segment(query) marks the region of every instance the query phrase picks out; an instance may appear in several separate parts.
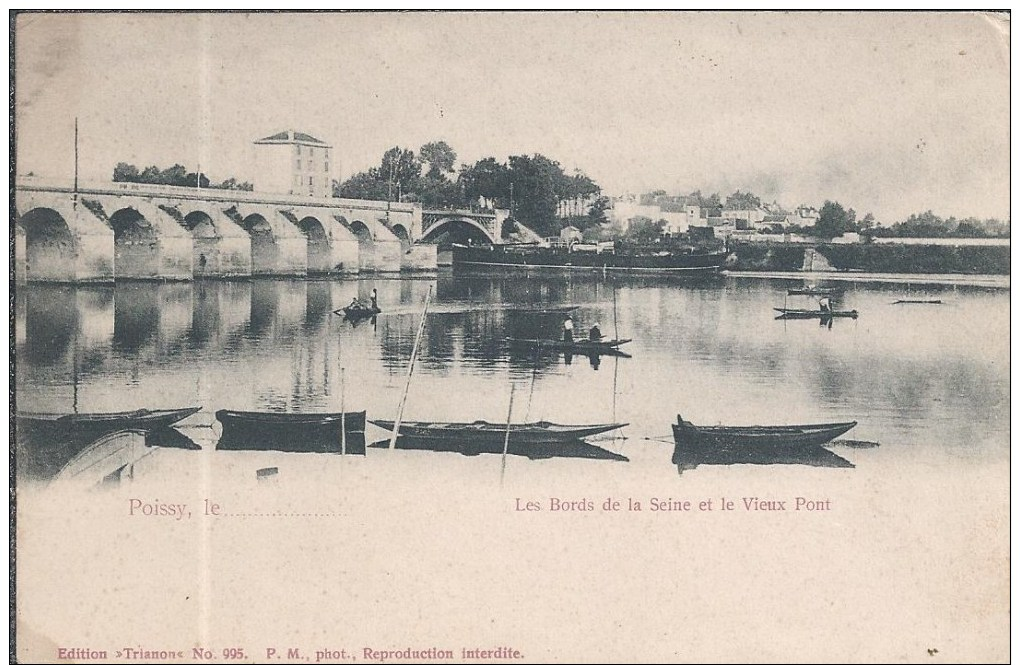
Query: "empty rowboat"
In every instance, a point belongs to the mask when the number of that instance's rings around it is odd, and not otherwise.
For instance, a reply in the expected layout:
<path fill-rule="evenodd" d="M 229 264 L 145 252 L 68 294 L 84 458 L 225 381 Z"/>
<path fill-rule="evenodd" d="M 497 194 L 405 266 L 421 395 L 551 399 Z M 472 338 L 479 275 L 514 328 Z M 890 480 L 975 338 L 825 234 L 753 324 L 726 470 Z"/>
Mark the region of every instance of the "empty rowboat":
<path fill-rule="evenodd" d="M 285 413 L 221 410 L 216 412 L 216 417 L 222 425 L 222 434 L 216 447 L 221 450 L 270 450 L 286 452 L 322 452 L 356 454 L 364 455 L 365 449 L 364 432 L 367 412 L 321 413 Z"/>
<path fill-rule="evenodd" d="M 148 431 L 167 427 L 199 411 L 202 407 L 185 407 L 187 408 L 158 410 L 140 409 L 132 411 L 70 414 L 60 413 L 21 412 L 17 414 L 18 434 L 51 436 L 93 440 L 115 431 L 128 429 Z"/>
<path fill-rule="evenodd" d="M 416 439 L 445 439 L 468 440 L 479 443 L 495 443 L 501 446 L 506 438 L 508 429 L 506 423 L 492 423 L 482 420 L 469 423 L 439 422 L 401 422 L 399 436 Z M 532 423 L 510 424 L 509 429 L 509 441 L 513 443 L 542 444 L 576 441 L 588 437 L 624 427 L 627 423 L 616 423 L 585 425 L 565 425 L 542 421 Z M 373 420 L 369 422 L 392 432 L 395 425 L 394 421 L 380 420 Z"/>
<path fill-rule="evenodd" d="M 744 426 L 698 426 L 684 420 L 678 414 L 677 423 L 673 425 L 674 440 L 677 447 L 697 451 L 738 451 L 756 448 L 771 449 L 784 449 L 820 446 L 836 438 L 856 426 L 856 421 L 799 425 Z"/>

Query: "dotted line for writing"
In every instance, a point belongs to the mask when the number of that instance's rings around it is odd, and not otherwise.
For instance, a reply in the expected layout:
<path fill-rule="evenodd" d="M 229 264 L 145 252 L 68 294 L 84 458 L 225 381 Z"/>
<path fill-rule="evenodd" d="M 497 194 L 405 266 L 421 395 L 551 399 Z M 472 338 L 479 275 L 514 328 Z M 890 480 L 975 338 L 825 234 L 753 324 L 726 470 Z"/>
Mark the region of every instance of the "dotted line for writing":
<path fill-rule="evenodd" d="M 250 518 L 251 517 L 343 517 L 343 513 L 327 512 L 329 513 L 307 512 L 253 512 L 251 513 L 223 513 L 217 516 L 222 517 Z"/>

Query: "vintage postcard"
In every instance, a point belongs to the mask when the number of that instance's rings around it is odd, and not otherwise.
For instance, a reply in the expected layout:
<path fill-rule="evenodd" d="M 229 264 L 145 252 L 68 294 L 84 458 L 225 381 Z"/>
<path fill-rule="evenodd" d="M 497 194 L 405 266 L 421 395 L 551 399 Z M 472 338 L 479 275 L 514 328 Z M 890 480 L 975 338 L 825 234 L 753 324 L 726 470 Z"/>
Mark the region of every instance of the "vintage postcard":
<path fill-rule="evenodd" d="M 476 12 L 188 13 L 17 11 L 12 16 L 12 414 L 14 657 L 21 663 L 1002 662 L 1009 660 L 1010 208 L 1010 12 Z"/>

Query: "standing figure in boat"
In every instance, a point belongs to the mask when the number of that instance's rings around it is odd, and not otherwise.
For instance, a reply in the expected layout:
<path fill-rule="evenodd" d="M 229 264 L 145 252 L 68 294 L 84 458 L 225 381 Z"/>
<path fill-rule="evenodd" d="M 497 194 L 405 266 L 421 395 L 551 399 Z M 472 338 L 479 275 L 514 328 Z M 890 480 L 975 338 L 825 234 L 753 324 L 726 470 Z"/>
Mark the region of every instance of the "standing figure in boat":
<path fill-rule="evenodd" d="M 371 299 L 371 308 L 374 310 L 379 310 L 377 300 L 378 296 L 377 295 L 377 290 L 373 287 L 370 299 Z"/>
<path fill-rule="evenodd" d="M 563 342 L 569 344 L 573 344 L 573 322 L 570 316 L 567 314 L 563 323 Z"/>
<path fill-rule="evenodd" d="M 601 332 L 599 324 L 595 323 L 589 330 L 589 341 L 597 342 L 602 340 L 603 336 Z"/>
<path fill-rule="evenodd" d="M 828 297 L 822 297 L 819 302 L 820 311 L 824 314 L 831 314 L 832 310 L 830 300 Z"/>

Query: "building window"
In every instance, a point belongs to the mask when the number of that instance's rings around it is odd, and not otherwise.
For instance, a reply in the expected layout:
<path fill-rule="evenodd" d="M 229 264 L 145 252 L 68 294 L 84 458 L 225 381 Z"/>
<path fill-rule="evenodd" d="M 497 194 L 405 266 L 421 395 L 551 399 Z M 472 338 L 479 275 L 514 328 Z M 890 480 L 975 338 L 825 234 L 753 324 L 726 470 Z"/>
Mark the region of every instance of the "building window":
<path fill-rule="evenodd" d="M 297 155 L 301 155 L 301 146 L 299 145 L 296 146 L 297 154 Z"/>
<path fill-rule="evenodd" d="M 329 171 L 329 165 L 328 161 L 324 163 L 324 172 L 328 173 Z"/>
<path fill-rule="evenodd" d="M 327 161 L 329 158 L 329 153 L 328 148 L 324 150 L 325 158 Z"/>
<path fill-rule="evenodd" d="M 294 179 L 294 183 L 296 186 L 300 185 L 300 176 L 296 174 L 295 173 Z"/>
<path fill-rule="evenodd" d="M 311 187 L 313 183 L 313 177 L 311 176 L 309 176 L 308 181 L 309 186 Z"/>

